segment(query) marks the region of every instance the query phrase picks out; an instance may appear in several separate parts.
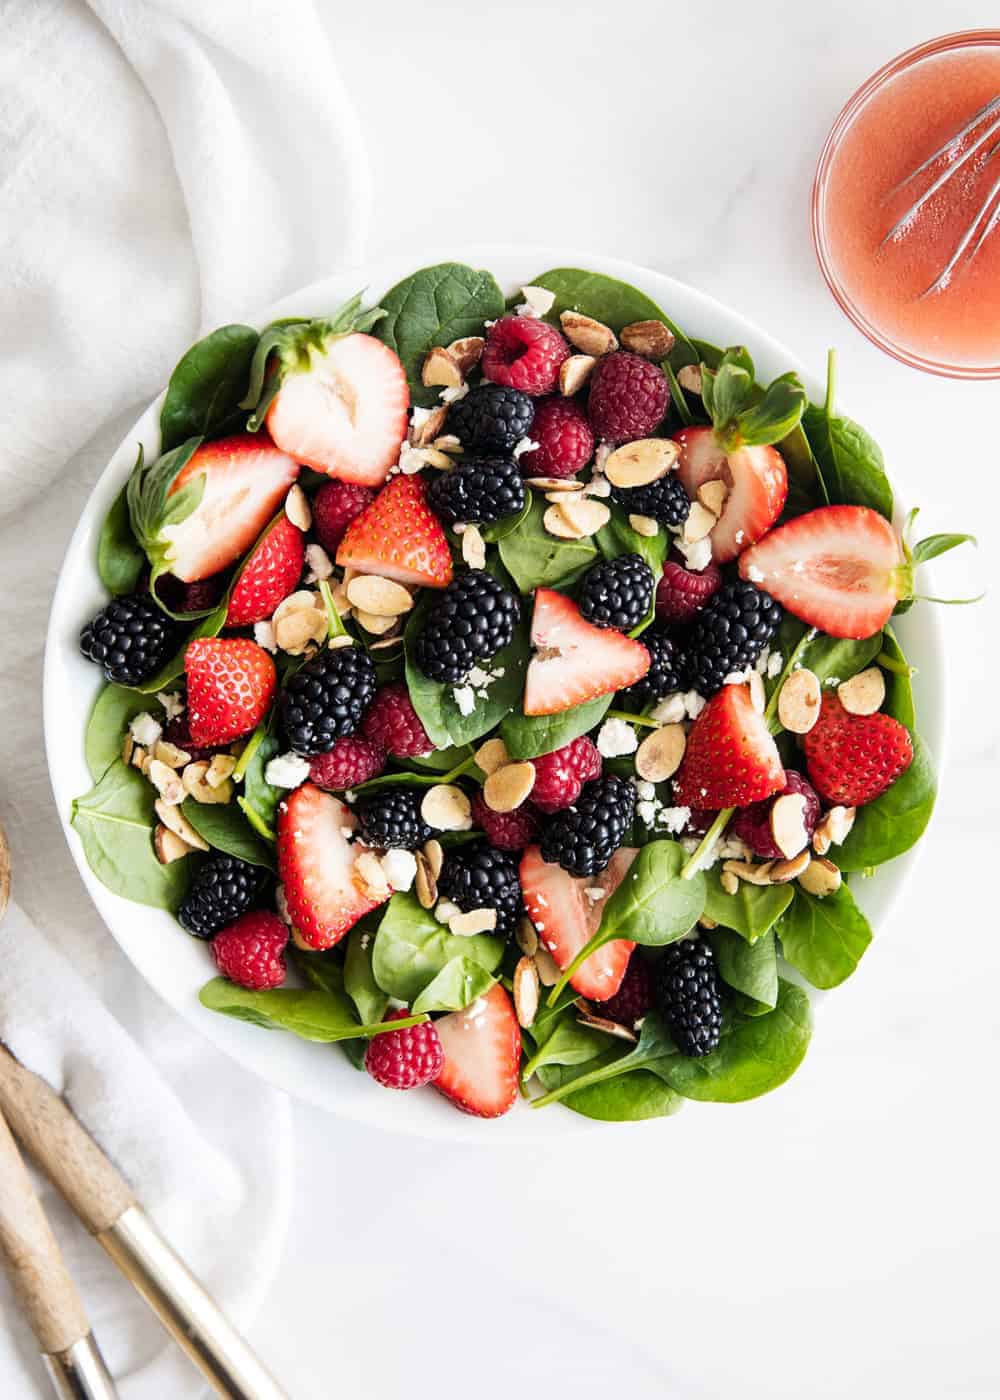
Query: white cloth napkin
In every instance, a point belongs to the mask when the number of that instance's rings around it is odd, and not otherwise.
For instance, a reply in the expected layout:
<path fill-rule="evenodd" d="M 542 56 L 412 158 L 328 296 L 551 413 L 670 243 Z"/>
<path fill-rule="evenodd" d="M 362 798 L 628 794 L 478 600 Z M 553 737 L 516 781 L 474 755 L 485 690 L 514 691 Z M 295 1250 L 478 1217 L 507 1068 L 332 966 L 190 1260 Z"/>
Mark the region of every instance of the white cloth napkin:
<path fill-rule="evenodd" d="M 368 205 L 367 175 L 358 131 L 309 0 L 4 0 L 0 54 L 0 545 L 0 816 L 11 840 L 17 901 L 0 934 L 0 1037 L 61 1091 L 130 1177 L 150 1212 L 236 1320 L 246 1323 L 268 1282 L 284 1232 L 290 1168 L 289 1114 L 285 1101 L 221 1057 L 140 982 L 83 894 L 52 807 L 41 734 L 41 655 L 50 598 L 65 544 L 94 480 L 120 436 L 190 342 L 206 328 L 251 314 L 272 299 L 359 255 Z M 126 1400 L 186 1400 L 202 1391 L 199 1379 L 80 1229 L 48 1195 L 56 1227 Z M 6 1293 L 0 1293 L 0 1396 L 46 1394 L 35 1350 Z"/>

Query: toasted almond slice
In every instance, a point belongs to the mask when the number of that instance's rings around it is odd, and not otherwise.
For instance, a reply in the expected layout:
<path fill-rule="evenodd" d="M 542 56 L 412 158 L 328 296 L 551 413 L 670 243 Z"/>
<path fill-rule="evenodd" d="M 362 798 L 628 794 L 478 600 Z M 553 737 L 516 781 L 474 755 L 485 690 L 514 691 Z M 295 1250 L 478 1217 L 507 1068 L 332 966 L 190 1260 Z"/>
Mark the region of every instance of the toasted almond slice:
<path fill-rule="evenodd" d="M 346 633 L 342 633 L 330 638 L 327 643 L 327 648 L 331 650 L 336 650 L 348 647 L 354 644 L 354 639 Z M 376 642 L 373 647 L 378 645 Z"/>
<path fill-rule="evenodd" d="M 422 848 L 430 869 L 435 878 L 439 877 L 444 864 L 444 852 L 440 842 L 431 837 Z"/>
<path fill-rule="evenodd" d="M 565 494 L 570 494 L 584 490 L 585 484 L 573 478 L 535 477 L 525 479 L 527 485 L 544 493 L 548 499 L 558 498 Z"/>
<path fill-rule="evenodd" d="M 123 741 L 121 756 L 122 761 L 126 766 L 130 764 L 136 745 L 134 738 L 127 729 Z"/>
<path fill-rule="evenodd" d="M 770 829 L 775 843 L 786 858 L 791 859 L 807 849 L 809 842 L 809 834 L 805 825 L 806 798 L 803 794 L 794 792 L 781 795 L 772 803 L 769 818 Z"/>
<path fill-rule="evenodd" d="M 675 345 L 675 336 L 663 322 L 656 320 L 646 320 L 629 324 L 622 328 L 620 338 L 623 347 L 633 353 L 658 361 L 664 359 Z"/>
<path fill-rule="evenodd" d="M 358 575 L 351 580 L 346 589 L 347 596 L 353 607 L 376 616 L 394 618 L 410 611 L 413 606 L 413 598 L 407 589 L 401 584 L 379 575 Z"/>
<path fill-rule="evenodd" d="M 129 761 L 130 765 L 142 771 L 149 760 L 150 757 L 144 747 L 133 743 Z"/>
<path fill-rule="evenodd" d="M 481 358 L 485 344 L 485 338 L 478 336 L 468 336 L 451 342 L 447 348 L 448 353 L 456 363 L 463 378 L 478 364 Z"/>
<path fill-rule="evenodd" d="M 559 373 L 559 386 L 561 394 L 568 397 L 573 396 L 585 386 L 597 361 L 593 355 L 587 354 L 570 355 L 562 364 Z"/>
<path fill-rule="evenodd" d="M 632 513 L 628 517 L 630 526 L 639 535 L 649 538 L 655 538 L 659 533 L 659 522 L 654 518 L 644 515 Z"/>
<path fill-rule="evenodd" d="M 518 922 L 515 935 L 518 948 L 528 957 L 534 957 L 538 951 L 539 945 L 538 936 L 532 921 L 525 915 Z"/>
<path fill-rule="evenodd" d="M 540 945 L 535 953 L 534 958 L 540 981 L 543 986 L 550 987 L 555 985 L 561 977 L 561 973 L 550 951 L 545 947 Z"/>
<path fill-rule="evenodd" d="M 354 859 L 354 872 L 371 897 L 381 898 L 389 894 L 391 888 L 379 858 L 373 851 L 363 851 Z"/>
<path fill-rule="evenodd" d="M 538 1010 L 540 986 L 538 971 L 534 961 L 529 956 L 522 956 L 515 968 L 513 976 L 513 993 L 515 1009 L 519 1025 L 528 1029 L 533 1023 Z"/>
<path fill-rule="evenodd" d="M 434 440 L 432 447 L 443 453 L 460 455 L 464 452 L 464 448 L 459 438 L 453 434 L 444 434 Z"/>
<path fill-rule="evenodd" d="M 700 365 L 691 364 L 681 367 L 677 372 L 677 382 L 683 390 L 700 395 L 702 390 L 702 374 Z"/>
<path fill-rule="evenodd" d="M 587 355 L 600 356 L 615 350 L 618 343 L 613 331 L 607 326 L 593 318 L 572 310 L 566 310 L 561 313 L 560 318 L 563 333 L 574 347 Z"/>
<path fill-rule="evenodd" d="M 193 848 L 173 831 L 162 824 L 156 824 L 153 840 L 156 858 L 163 865 L 169 864 L 190 854 Z"/>
<path fill-rule="evenodd" d="M 488 776 L 510 761 L 508 752 L 504 741 L 498 737 L 494 737 L 484 742 L 475 753 L 475 760 L 482 772 Z"/>
<path fill-rule="evenodd" d="M 791 733 L 800 734 L 808 733 L 818 720 L 821 706 L 821 687 L 817 676 L 806 667 L 791 672 L 782 685 L 778 698 L 777 714 L 782 726 Z"/>
<path fill-rule="evenodd" d="M 486 543 L 477 525 L 468 523 L 461 536 L 461 551 L 464 562 L 472 569 L 484 569 L 486 560 Z"/>
<path fill-rule="evenodd" d="M 422 370 L 422 383 L 427 387 L 459 387 L 464 379 L 458 360 L 445 347 L 433 347 L 425 358 Z"/>
<path fill-rule="evenodd" d="M 701 484 L 697 491 L 697 500 L 717 518 L 721 515 L 729 490 L 726 482 L 721 479 L 712 479 Z"/>
<path fill-rule="evenodd" d="M 724 892 L 730 895 L 735 895 L 738 891 L 740 882 L 736 876 L 731 872 L 723 870 L 720 875 L 720 884 Z"/>
<path fill-rule="evenodd" d="M 885 699 L 886 689 L 883 673 L 877 665 L 866 669 L 838 685 L 837 694 L 844 709 L 852 715 L 865 716 L 877 713 Z"/>
<path fill-rule="evenodd" d="M 590 1008 L 581 998 L 577 1005 L 579 1009 L 578 1021 L 583 1025 L 634 1044 L 637 1039 L 636 1035 L 625 1026 L 608 1018 L 601 1016 Z"/>
<path fill-rule="evenodd" d="M 154 809 L 161 823 L 180 838 L 191 848 L 207 852 L 210 848 L 209 843 L 204 840 L 187 819 L 180 806 L 171 805 L 158 798 L 154 804 Z"/>
<path fill-rule="evenodd" d="M 683 758 L 687 742 L 684 727 L 680 724 L 669 724 L 653 730 L 642 740 L 635 754 L 635 770 L 639 777 L 648 782 L 657 783 L 665 781 L 677 771 Z"/>
<path fill-rule="evenodd" d="M 226 779 L 214 787 L 208 784 L 207 777 L 209 762 L 204 759 L 187 764 L 180 775 L 184 791 L 198 802 L 207 805 L 228 803 L 233 798 L 234 788 L 231 779 Z"/>
<path fill-rule="evenodd" d="M 172 743 L 161 739 L 157 741 L 153 751 L 153 756 L 168 767 L 175 769 L 183 768 L 192 759 L 190 754 Z"/>
<path fill-rule="evenodd" d="M 588 537 L 598 532 L 610 519 L 610 509 L 599 501 L 581 494 L 568 494 L 557 508 L 582 537 Z"/>
<path fill-rule="evenodd" d="M 694 543 L 707 537 L 717 522 L 717 518 L 715 514 L 700 502 L 696 501 L 692 505 L 684 525 L 682 537 L 686 543 Z"/>
<path fill-rule="evenodd" d="M 452 915 L 448 922 L 448 926 L 451 933 L 456 936 L 465 937 L 492 931 L 496 928 L 497 912 L 495 908 L 481 908 Z"/>
<path fill-rule="evenodd" d="M 822 829 L 821 823 L 814 832 L 812 840 L 812 848 L 816 855 L 821 856 L 825 856 L 831 847 L 832 843 L 828 832 Z"/>
<path fill-rule="evenodd" d="M 816 858 L 811 860 L 797 876 L 799 885 L 807 892 L 820 899 L 836 892 L 842 884 L 842 873 L 830 859 Z"/>
<path fill-rule="evenodd" d="M 409 433 L 409 442 L 414 447 L 421 448 L 432 444 L 439 436 L 444 426 L 449 406 L 443 404 L 431 409 L 425 418 L 421 413 L 419 422 L 411 425 Z"/>
<path fill-rule="evenodd" d="M 158 759 L 152 758 L 144 771 L 164 802 L 170 805 L 177 805 L 184 799 L 184 786 L 177 772 Z"/>
<path fill-rule="evenodd" d="M 313 645 L 318 644 L 325 639 L 328 629 L 328 620 L 325 610 L 314 607 L 303 607 L 289 612 L 274 624 L 274 636 L 277 647 L 291 655 L 301 655 Z"/>
<path fill-rule="evenodd" d="M 650 484 L 662 478 L 675 467 L 679 457 L 679 448 L 677 442 L 664 438 L 646 438 L 624 444 L 609 455 L 604 466 L 604 475 L 613 485 L 626 490 Z"/>
<path fill-rule="evenodd" d="M 308 531 L 312 523 L 312 512 L 308 499 L 300 486 L 296 482 L 290 488 L 286 496 L 284 504 L 284 511 L 289 521 L 303 532 Z"/>
<path fill-rule="evenodd" d="M 584 537 L 583 533 L 575 527 L 563 513 L 560 505 L 552 504 L 546 510 L 543 516 L 543 527 L 547 533 L 557 538 L 571 540 L 577 540 Z"/>
<path fill-rule="evenodd" d="M 807 869 L 812 859 L 807 848 L 792 857 L 772 862 L 769 874 L 769 882 L 773 884 L 781 884 L 788 883 L 800 877 Z"/>
<path fill-rule="evenodd" d="M 718 927 L 718 922 L 706 915 L 701 915 L 698 920 L 698 926 L 706 930 L 711 930 Z"/>
<path fill-rule="evenodd" d="M 723 865 L 723 873 L 728 873 L 735 876 L 738 880 L 755 885 L 767 885 L 771 883 L 770 879 L 771 861 L 758 864 L 734 860 L 726 860 Z"/>
<path fill-rule="evenodd" d="M 423 851 L 417 851 L 415 855 L 417 868 L 414 885 L 417 898 L 421 907 L 425 909 L 432 909 L 437 902 L 438 894 L 436 879 L 430 868 L 427 858 Z"/>
<path fill-rule="evenodd" d="M 235 757 L 229 754 L 216 754 L 211 758 L 206 775 L 206 782 L 212 787 L 218 787 L 230 777 L 235 769 L 237 761 Z"/>
<path fill-rule="evenodd" d="M 487 806 L 496 813 L 509 813 L 520 807 L 530 794 L 534 786 L 536 771 L 533 763 L 526 761 L 504 764 L 487 777 L 483 790 L 483 796 Z"/>
<path fill-rule="evenodd" d="M 379 637 L 383 637 L 399 628 L 400 618 L 396 616 L 389 617 L 372 614 L 362 610 L 356 610 L 354 615 L 358 624 L 371 634 Z"/>
<path fill-rule="evenodd" d="M 851 831 L 855 820 L 856 808 L 840 806 L 835 806 L 828 811 L 817 826 L 814 834 L 813 845 L 818 854 L 825 855 L 831 844 L 841 844 Z"/>
<path fill-rule="evenodd" d="M 471 805 L 468 797 L 461 788 L 450 784 L 436 784 L 428 789 L 423 798 L 421 805 L 421 814 L 425 823 L 436 830 L 447 831 L 468 829 L 471 825 Z"/>

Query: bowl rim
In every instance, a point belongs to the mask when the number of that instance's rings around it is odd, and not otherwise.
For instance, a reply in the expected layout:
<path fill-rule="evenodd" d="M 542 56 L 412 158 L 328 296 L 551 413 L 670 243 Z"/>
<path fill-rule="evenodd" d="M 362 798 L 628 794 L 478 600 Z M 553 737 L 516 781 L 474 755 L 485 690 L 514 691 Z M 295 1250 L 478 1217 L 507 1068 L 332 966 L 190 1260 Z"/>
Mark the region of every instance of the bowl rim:
<path fill-rule="evenodd" d="M 43 666 L 43 717 L 46 757 L 59 819 L 82 880 L 106 927 L 143 978 L 211 1044 L 292 1097 L 345 1118 L 399 1133 L 435 1140 L 486 1142 L 534 1141 L 611 1127 L 651 1132 L 661 1119 L 626 1125 L 597 1123 L 570 1112 L 534 1113 L 521 1104 L 502 1119 L 484 1122 L 459 1113 L 439 1095 L 381 1095 L 364 1075 L 363 1094 L 350 1092 L 351 1079 L 362 1079 L 341 1055 L 324 1076 L 314 1074 L 323 1048 L 287 1036 L 264 1036 L 259 1028 L 206 1011 L 180 965 L 197 968 L 200 987 L 212 970 L 203 966 L 204 948 L 192 939 L 171 946 L 171 958 L 157 959 L 156 929 L 175 940 L 178 928 L 172 915 L 121 898 L 105 888 L 90 870 L 69 819 L 71 799 L 92 784 L 82 756 L 86 718 L 104 681 L 79 655 L 76 640 L 81 618 L 107 598 L 96 569 L 96 541 L 103 517 L 126 477 L 140 441 L 159 450 L 158 410 L 164 394 L 161 390 L 127 432 L 93 486 L 64 554 L 49 614 Z M 823 397 L 817 378 L 805 371 L 798 357 L 755 323 L 712 296 L 654 269 L 598 253 L 548 245 L 496 243 L 432 248 L 380 258 L 364 266 L 343 269 L 285 296 L 248 323 L 260 326 L 279 316 L 300 313 L 304 302 L 322 308 L 324 300 L 343 299 L 361 285 L 372 283 L 379 294 L 418 268 L 453 259 L 492 270 L 505 289 L 516 287 L 524 268 L 579 267 L 617 277 L 637 285 L 673 315 L 678 301 L 689 305 L 681 324 L 704 317 L 703 338 L 745 342 L 768 371 L 798 370 L 812 397 Z M 900 631 L 917 635 L 916 657 L 930 661 L 915 679 L 922 732 L 940 772 L 944 755 L 945 676 L 940 622 L 929 608 L 902 617 Z M 916 847 L 880 870 L 863 894 L 862 905 L 878 904 L 877 927 L 883 933 L 906 885 Z M 814 1007 L 826 995 L 809 988 Z M 347 1097 L 331 1086 L 347 1084 Z"/>

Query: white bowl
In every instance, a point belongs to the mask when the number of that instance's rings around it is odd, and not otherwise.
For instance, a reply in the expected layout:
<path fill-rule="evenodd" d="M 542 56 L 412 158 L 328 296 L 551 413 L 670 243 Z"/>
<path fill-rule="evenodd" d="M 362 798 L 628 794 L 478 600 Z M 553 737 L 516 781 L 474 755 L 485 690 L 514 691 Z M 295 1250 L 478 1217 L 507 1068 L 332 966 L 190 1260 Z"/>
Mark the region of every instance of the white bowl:
<path fill-rule="evenodd" d="M 149 461 L 159 450 L 158 416 L 162 395 L 150 405 L 112 457 L 84 509 L 64 560 L 51 611 L 44 666 L 44 719 L 47 755 L 56 803 L 74 859 L 92 899 L 115 939 L 147 981 L 202 1034 L 253 1072 L 297 1098 L 346 1117 L 419 1136 L 481 1141 L 543 1138 L 599 1126 L 557 1106 L 536 1112 L 521 1104 L 498 1122 L 482 1122 L 461 1114 L 431 1089 L 404 1095 L 383 1091 L 334 1048 L 307 1043 L 282 1032 L 268 1032 L 203 1009 L 198 990 L 215 972 L 204 943 L 184 936 L 170 914 L 129 902 L 106 889 L 89 870 L 78 837 L 68 823 L 72 799 L 92 786 L 84 758 L 83 738 L 88 714 L 102 683 L 99 670 L 82 658 L 77 647 L 80 627 L 107 599 L 96 570 L 97 541 L 103 518 L 130 471 L 140 441 Z M 812 397 L 822 399 L 822 387 L 788 350 L 751 322 L 702 293 L 661 273 L 604 256 L 539 246 L 482 246 L 440 250 L 340 272 L 282 300 L 257 319 L 261 326 L 281 315 L 328 313 L 365 285 L 373 301 L 414 269 L 450 258 L 490 269 L 509 292 L 549 267 L 577 266 L 619 277 L 643 290 L 689 333 L 720 345 L 746 343 L 764 382 L 789 369 L 798 369 Z M 920 669 L 915 683 L 921 730 L 937 762 L 941 759 L 944 724 L 943 668 L 940 634 L 931 609 L 919 608 L 899 620 L 903 648 Z M 915 857 L 911 851 L 856 887 L 859 899 L 880 935 Z"/>

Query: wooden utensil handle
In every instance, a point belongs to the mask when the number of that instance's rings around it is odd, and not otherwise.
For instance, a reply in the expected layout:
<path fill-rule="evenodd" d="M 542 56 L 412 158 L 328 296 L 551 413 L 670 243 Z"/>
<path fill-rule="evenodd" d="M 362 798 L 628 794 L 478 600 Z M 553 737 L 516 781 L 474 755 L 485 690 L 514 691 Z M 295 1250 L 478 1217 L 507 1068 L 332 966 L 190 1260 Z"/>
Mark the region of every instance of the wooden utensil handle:
<path fill-rule="evenodd" d="M 66 1269 L 60 1250 L 32 1186 L 19 1152 L 6 1122 L 0 1115 L 0 1244 L 11 1280 L 23 1311 L 44 1353 L 62 1353 L 87 1336 L 89 1326 L 80 1298 Z"/>
<path fill-rule="evenodd" d="M 109 1229 L 134 1202 L 136 1198 L 126 1182 L 58 1095 L 44 1080 L 27 1069 L 4 1047 L 0 1045 L 0 1108 L 26 1151 L 43 1170 L 91 1232 L 97 1235 Z"/>

